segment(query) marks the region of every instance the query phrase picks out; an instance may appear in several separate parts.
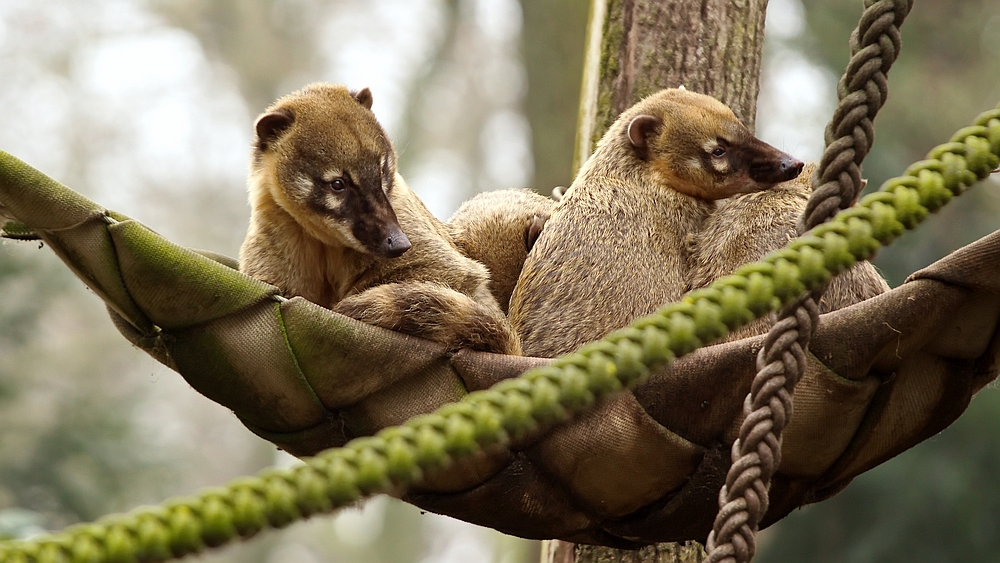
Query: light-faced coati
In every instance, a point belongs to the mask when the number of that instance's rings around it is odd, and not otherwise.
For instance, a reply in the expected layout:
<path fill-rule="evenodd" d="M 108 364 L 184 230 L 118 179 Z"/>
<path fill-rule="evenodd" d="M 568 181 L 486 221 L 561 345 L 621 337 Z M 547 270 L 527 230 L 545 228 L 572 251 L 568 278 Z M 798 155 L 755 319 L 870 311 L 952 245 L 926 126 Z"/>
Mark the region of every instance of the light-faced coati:
<path fill-rule="evenodd" d="M 804 164 L 754 137 L 726 106 L 711 97 L 684 90 L 667 89 L 647 97 L 624 112 L 609 129 L 551 215 L 527 260 L 510 302 L 510 317 L 527 355 L 550 357 L 571 351 L 681 297 L 689 285 L 687 234 L 698 231 L 715 206 L 714 200 L 768 188 L 797 176 Z"/>
<path fill-rule="evenodd" d="M 689 250 L 691 258 L 691 288 L 703 287 L 745 264 L 758 261 L 768 253 L 783 247 L 797 235 L 797 223 L 812 192 L 811 178 L 816 168 L 816 163 L 809 163 L 797 179 L 782 183 L 767 191 L 737 196 L 719 202 L 716 210 L 705 222 L 703 229 L 689 235 Z M 863 261 L 833 279 L 826 289 L 819 303 L 820 312 L 824 313 L 849 306 L 887 291 L 890 287 L 870 262 Z M 766 332 L 774 322 L 769 316 L 758 320 L 729 335 L 728 339 L 732 340 Z"/>
<path fill-rule="evenodd" d="M 556 204 L 555 200 L 540 195 L 529 189 L 507 189 L 481 193 L 463 204 L 447 222 L 454 230 L 453 235 L 455 244 L 463 254 L 484 264 L 490 272 L 490 289 L 503 311 L 507 313 L 510 299 L 528 253 L 540 234 L 545 223 Z"/>
<path fill-rule="evenodd" d="M 278 100 L 258 118 L 248 185 L 251 208 L 250 226 L 240 252 L 240 271 L 279 287 L 286 296 L 298 296 L 369 323 L 440 341 L 454 348 L 465 347 L 507 353 L 520 353 L 518 342 L 488 288 L 489 273 L 483 265 L 462 255 L 450 240 L 450 227 L 435 219 L 397 173 L 394 147 L 371 111 L 372 97 L 368 88 L 355 93 L 340 85 L 314 84 Z"/>

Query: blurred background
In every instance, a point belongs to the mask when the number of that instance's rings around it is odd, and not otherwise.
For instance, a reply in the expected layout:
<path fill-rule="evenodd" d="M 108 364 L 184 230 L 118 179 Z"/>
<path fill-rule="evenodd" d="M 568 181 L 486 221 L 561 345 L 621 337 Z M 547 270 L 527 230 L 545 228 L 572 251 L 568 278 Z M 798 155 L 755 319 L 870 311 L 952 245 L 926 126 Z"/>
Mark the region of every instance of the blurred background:
<path fill-rule="evenodd" d="M 177 243 L 236 256 L 249 217 L 244 184 L 253 120 L 274 98 L 316 80 L 372 87 L 375 111 L 399 149 L 401 171 L 435 214 L 445 220 L 461 202 L 479 191 L 531 185 L 544 194 L 569 182 L 588 2 L 579 0 L 58 0 L 0 0 L 0 147 L 91 198 L 144 222 Z M 217 484 L 271 465 L 295 463 L 243 428 L 229 412 L 195 393 L 182 379 L 131 347 L 108 323 L 102 304 L 50 252 L 34 243 L 0 244 L 0 537 L 21 537 Z M 1000 547 L 1000 486 L 994 477 L 1000 462 L 1000 395 L 993 388 L 982 391 L 963 418 L 946 432 L 859 478 L 835 499 L 797 511 L 762 535 L 758 561 L 994 561 Z M 918 0 L 903 29 L 904 51 L 891 72 L 889 102 L 877 119 L 877 141 L 864 170 L 874 188 L 1000 100 L 1000 5 L 994 0 Z M 189 560 L 212 562 L 536 562 L 539 545 L 428 513 L 387 498 L 378 498 L 334 517 L 321 517 Z M 761 138 L 802 158 L 816 159 L 822 151 L 822 130 L 835 102 L 835 82 L 848 58 L 847 38 L 863 8 L 860 0 L 770 0 L 758 124 Z M 1000 226 L 1000 184 L 987 181 L 880 255 L 877 263 L 894 286 L 914 270 Z"/>

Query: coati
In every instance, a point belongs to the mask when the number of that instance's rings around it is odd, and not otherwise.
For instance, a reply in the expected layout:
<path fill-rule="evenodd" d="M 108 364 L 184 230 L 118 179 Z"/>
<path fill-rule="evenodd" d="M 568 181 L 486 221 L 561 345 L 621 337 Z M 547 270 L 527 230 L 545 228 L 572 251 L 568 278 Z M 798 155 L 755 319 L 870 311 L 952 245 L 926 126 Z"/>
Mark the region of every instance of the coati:
<path fill-rule="evenodd" d="M 687 233 L 697 232 L 715 208 L 714 200 L 768 188 L 798 176 L 804 163 L 755 138 L 724 104 L 708 96 L 680 89 L 667 89 L 649 96 L 622 113 L 599 142 L 596 149 L 552 213 L 528 257 L 510 301 L 510 317 L 526 355 L 551 357 L 574 349 L 682 297 L 689 284 Z"/>
<path fill-rule="evenodd" d="M 797 235 L 797 223 L 812 192 L 811 177 L 816 169 L 816 163 L 809 163 L 796 179 L 779 184 L 770 190 L 737 196 L 719 202 L 717 210 L 708 217 L 701 231 L 688 235 L 689 252 L 691 259 L 691 285 L 693 289 L 705 286 L 745 264 L 758 261 L 768 253 L 783 247 Z M 888 291 L 889 285 L 870 262 L 863 261 L 831 280 L 819 303 L 820 312 L 824 313 L 843 308 Z M 773 319 L 764 316 L 730 335 L 727 339 L 732 340 L 766 332 L 773 323 Z"/>
<path fill-rule="evenodd" d="M 453 229 L 454 241 L 459 250 L 467 256 L 484 264 L 490 272 L 490 290 L 504 312 L 508 311 L 509 301 L 527 256 L 541 232 L 545 223 L 556 204 L 555 200 L 540 195 L 529 189 L 507 189 L 481 193 L 463 204 L 447 222 Z"/>
<path fill-rule="evenodd" d="M 450 228 L 434 218 L 396 171 L 396 152 L 371 110 L 372 96 L 367 88 L 353 93 L 341 85 L 314 84 L 279 99 L 258 118 L 248 185 L 251 213 L 249 229 L 240 251 L 240 271 L 279 287 L 286 296 L 298 296 L 368 323 L 446 343 L 452 348 L 464 347 L 513 354 L 520 353 L 519 343 L 488 287 L 489 275 L 485 266 L 461 254 L 450 240 Z"/>

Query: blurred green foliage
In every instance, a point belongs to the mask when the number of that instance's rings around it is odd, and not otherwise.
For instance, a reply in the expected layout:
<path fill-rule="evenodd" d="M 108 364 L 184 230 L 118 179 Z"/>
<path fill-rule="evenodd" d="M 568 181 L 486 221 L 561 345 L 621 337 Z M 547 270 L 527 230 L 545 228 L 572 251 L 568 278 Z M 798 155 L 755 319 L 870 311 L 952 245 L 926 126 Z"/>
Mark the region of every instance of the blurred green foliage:
<path fill-rule="evenodd" d="M 125 416 L 136 399 L 131 387 L 121 387 L 94 372 L 126 369 L 124 358 L 104 354 L 93 339 L 67 338 L 59 332 L 61 322 L 80 328 L 101 319 L 102 308 L 97 302 L 67 314 L 66 309 L 76 307 L 66 299 L 92 300 L 59 260 L 31 250 L 32 242 L 15 246 L 7 243 L 0 247 L 0 369 L 0 481 L 0 509 L 18 507 L 37 514 L 37 525 L 63 526 L 76 521 L 93 519 L 111 511 L 126 509 L 133 500 L 134 486 L 147 486 L 166 477 L 150 462 L 142 460 L 143 453 L 132 446 L 136 438 Z M 54 345 L 46 337 L 65 340 Z M 53 348 L 61 354 L 57 358 L 51 355 Z"/>
<path fill-rule="evenodd" d="M 1000 464 L 1000 394 L 993 386 L 979 393 L 964 416 L 941 434 L 856 479 L 846 490 L 828 501 L 799 510 L 763 533 L 757 559 L 761 563 L 784 561 L 813 562 L 958 562 L 995 561 L 1000 548 L 1000 486 L 994 477 Z M 992 0 L 917 0 L 902 29 L 903 49 L 889 76 L 889 99 L 876 120 L 876 142 L 863 168 L 871 190 L 926 154 L 927 150 L 1000 101 L 1000 4 Z M 876 262 L 893 286 L 902 282 L 907 275 L 959 247 L 1000 227 L 1000 189 L 995 175 L 949 205 L 916 230 L 881 252 Z M 799 47 L 839 76 L 848 57 L 847 39 L 862 10 L 862 3 L 848 0 L 804 0 L 808 29 Z"/>
<path fill-rule="evenodd" d="M 996 481 L 996 469 L 1000 464 L 1000 434 L 997 423 L 1000 418 L 1000 393 L 990 389 L 981 393 L 957 422 L 939 435 L 858 478 L 840 494 L 820 504 L 803 508 L 764 533 L 757 561 L 762 563 L 784 561 L 820 563 L 903 562 L 919 563 L 996 561 L 1000 545 L 1000 489 Z"/>
<path fill-rule="evenodd" d="M 923 158 L 929 149 L 969 123 L 979 113 L 996 106 L 1000 98 L 1000 4 L 994 0 L 917 0 L 902 27 L 902 50 L 889 75 L 889 98 L 876 120 L 875 144 L 864 165 L 864 173 L 869 179 L 868 191 L 877 189 L 884 180 L 898 174 L 911 163 Z M 995 184 L 988 183 L 945 208 L 940 215 L 881 254 L 876 261 L 892 285 L 899 285 L 908 274 L 953 250 L 1000 227 L 1000 203 Z M 849 0 L 803 0 L 808 28 L 798 47 L 839 76 L 849 56 L 847 40 L 863 9 L 862 2 Z"/>

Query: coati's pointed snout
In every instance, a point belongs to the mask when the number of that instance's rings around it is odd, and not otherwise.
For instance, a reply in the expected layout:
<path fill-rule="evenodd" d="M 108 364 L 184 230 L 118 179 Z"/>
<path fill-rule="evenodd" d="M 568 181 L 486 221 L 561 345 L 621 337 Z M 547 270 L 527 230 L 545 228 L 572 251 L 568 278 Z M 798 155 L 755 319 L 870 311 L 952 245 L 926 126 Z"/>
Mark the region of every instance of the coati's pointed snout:
<path fill-rule="evenodd" d="M 400 256 L 413 246 L 407 236 L 401 230 L 398 225 L 394 225 L 384 237 L 380 249 L 380 254 L 388 258 L 395 258 Z"/>
<path fill-rule="evenodd" d="M 791 180 L 797 177 L 801 172 L 804 166 L 803 162 L 764 143 L 760 143 L 770 150 L 763 151 L 760 158 L 755 159 L 750 166 L 748 172 L 751 180 L 763 185 L 771 185 Z"/>
<path fill-rule="evenodd" d="M 794 158 L 789 155 L 785 155 L 779 162 L 779 174 L 784 175 L 782 181 L 787 181 L 796 178 L 801 172 L 804 166 L 803 162 Z"/>

